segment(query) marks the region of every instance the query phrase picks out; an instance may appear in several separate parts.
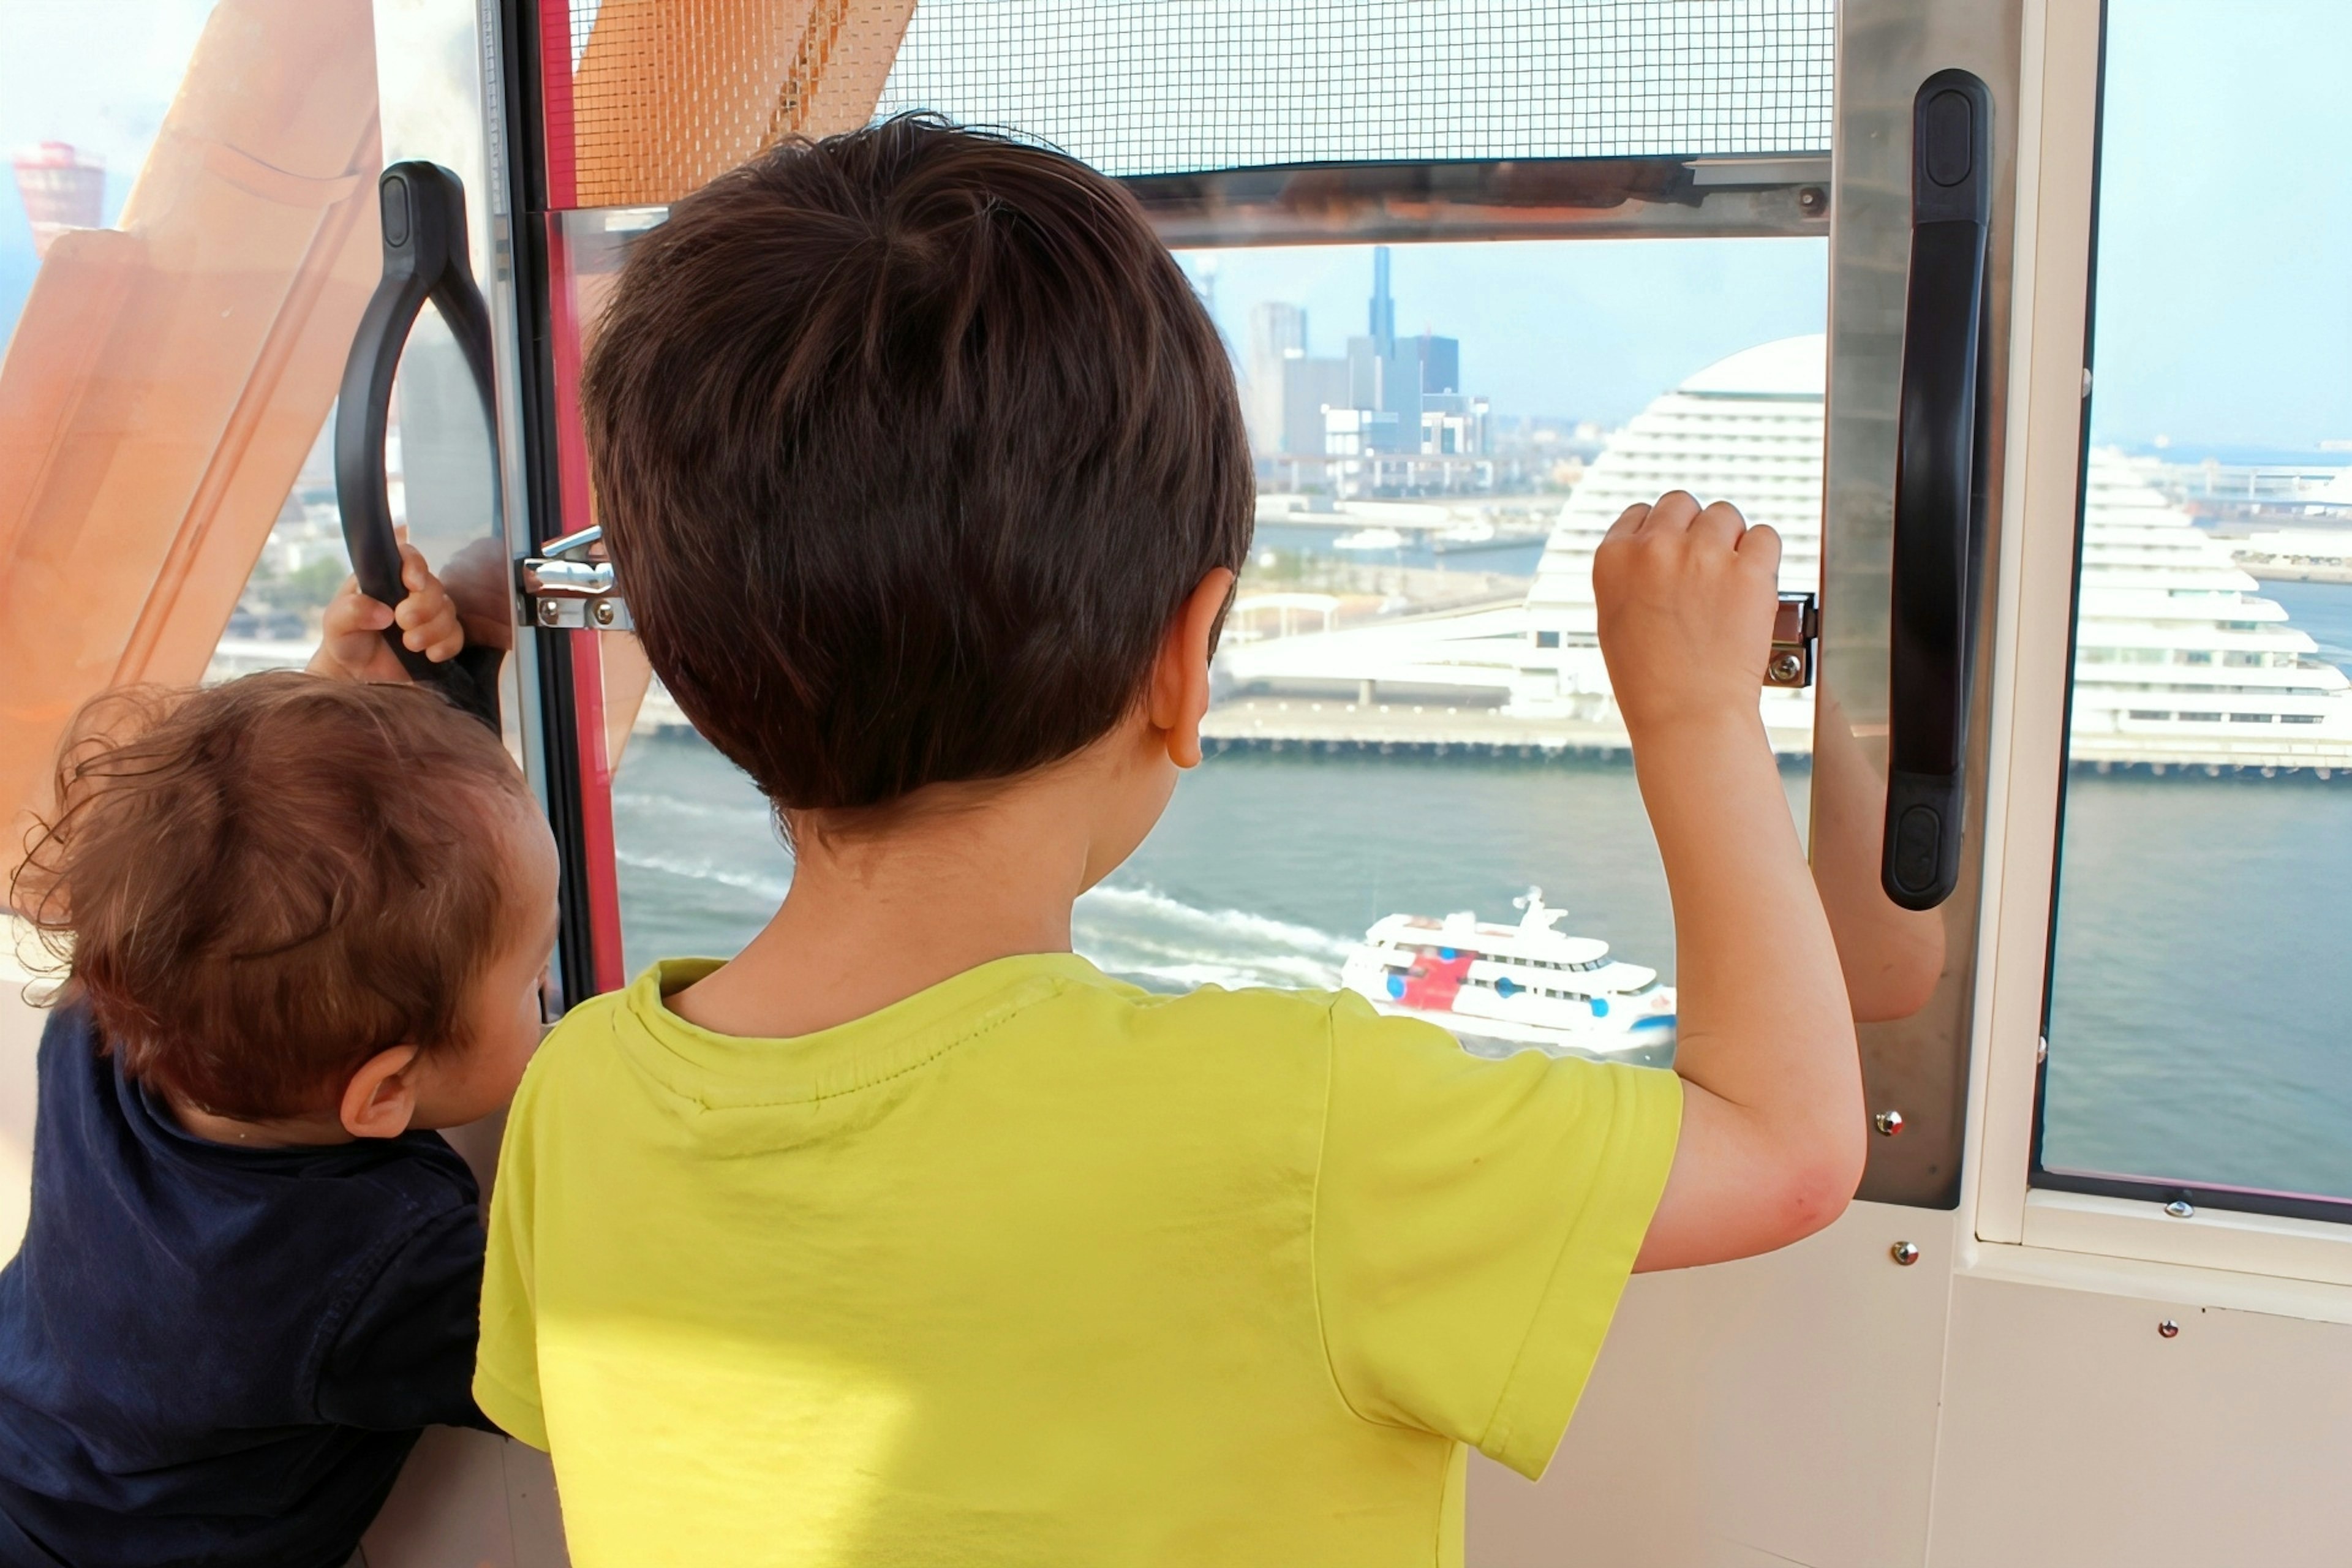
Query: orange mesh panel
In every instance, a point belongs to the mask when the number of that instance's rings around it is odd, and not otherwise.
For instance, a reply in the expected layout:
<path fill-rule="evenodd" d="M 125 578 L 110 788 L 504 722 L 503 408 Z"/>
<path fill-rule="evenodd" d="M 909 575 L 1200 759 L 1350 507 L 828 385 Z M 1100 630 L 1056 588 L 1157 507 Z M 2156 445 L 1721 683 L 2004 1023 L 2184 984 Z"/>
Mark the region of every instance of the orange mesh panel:
<path fill-rule="evenodd" d="M 791 133 L 819 135 L 860 125 L 869 118 L 912 9 L 913 0 L 570 0 L 574 62 L 570 99 L 577 201 L 583 206 L 656 205 L 674 200 Z"/>
<path fill-rule="evenodd" d="M 914 9 L 914 0 L 814 0 L 803 30 L 793 70 L 785 79 L 770 130 L 770 143 L 793 134 L 818 137 L 856 128 L 871 118 Z"/>
<path fill-rule="evenodd" d="M 806 13 L 809 0 L 604 0 L 579 54 L 572 89 L 577 199 L 587 206 L 646 205 L 671 200 L 759 152 Z"/>

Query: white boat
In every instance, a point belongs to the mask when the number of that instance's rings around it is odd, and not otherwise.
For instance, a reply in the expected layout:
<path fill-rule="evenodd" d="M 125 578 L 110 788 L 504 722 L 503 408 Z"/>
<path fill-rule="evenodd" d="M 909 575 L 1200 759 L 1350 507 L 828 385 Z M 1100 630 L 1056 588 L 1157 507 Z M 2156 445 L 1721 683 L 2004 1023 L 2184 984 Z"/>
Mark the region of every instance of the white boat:
<path fill-rule="evenodd" d="M 1538 888 L 1513 902 L 1524 912 L 1516 925 L 1480 922 L 1473 912 L 1457 912 L 1442 919 L 1394 913 L 1377 921 L 1344 961 L 1341 983 L 1387 1015 L 1424 1019 L 1454 1032 L 1475 1055 L 1506 1056 L 1531 1047 L 1556 1055 L 1661 1058 L 1675 1038 L 1675 993 L 1653 969 L 1612 959 L 1605 941 L 1560 933 L 1554 929 L 1567 911 L 1546 905 Z"/>
<path fill-rule="evenodd" d="M 1400 549 L 1405 544 L 1404 535 L 1395 529 L 1375 525 L 1342 534 L 1332 541 L 1333 548 L 1342 551 L 1358 552 L 1383 552 Z"/>

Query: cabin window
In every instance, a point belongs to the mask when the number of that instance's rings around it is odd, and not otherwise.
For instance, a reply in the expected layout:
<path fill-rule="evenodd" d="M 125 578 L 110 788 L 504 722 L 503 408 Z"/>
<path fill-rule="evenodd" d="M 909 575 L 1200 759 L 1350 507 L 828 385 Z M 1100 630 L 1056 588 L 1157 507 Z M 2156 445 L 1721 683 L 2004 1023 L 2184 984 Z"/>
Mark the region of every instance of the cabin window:
<path fill-rule="evenodd" d="M 1564 913 L 1553 931 L 1609 942 L 1614 958 L 1674 976 L 1672 911 L 1591 626 L 1590 552 L 1620 510 L 1675 485 L 1728 499 L 1782 532 L 1784 589 L 1819 586 L 1832 5 L 1792 0 L 1762 22 L 1605 0 L 1560 0 L 1533 35 L 1507 15 L 1402 7 L 1372 33 L 1285 21 L 1316 7 L 1174 8 L 1133 70 L 1127 41 L 1045 0 L 929 0 L 916 7 L 877 111 L 920 108 L 1039 135 L 1130 182 L 1230 344 L 1257 470 L 1256 538 L 1226 630 L 1205 752 L 1149 841 L 1076 907 L 1075 945 L 1109 973 L 1145 985 L 1335 985 L 1373 922 L 1396 913 L 1517 926 L 1530 885 Z M 627 971 L 662 953 L 734 952 L 774 907 L 792 874 L 765 804 L 654 686 L 642 704 L 615 688 L 610 805 Z M 619 253 L 656 209 L 564 213 L 571 329 L 593 318 Z M 1812 712 L 1809 693 L 1759 694 L 1798 824 L 1806 823 Z M 1359 196 L 1284 205 L 1268 172 L 1299 164 L 1341 174 Z M 1471 645 L 1437 646 L 1465 611 L 1510 623 Z M 1343 635 L 1352 663 L 1307 668 L 1300 655 L 1327 630 Z M 642 671 L 625 637 L 608 634 L 606 685 Z M 1434 973 L 1426 949 L 1409 969 L 1376 957 L 1367 973 Z M 1626 200 L 1595 207 L 1593 179 L 1623 179 Z M 1203 100 L 1193 83 L 1231 78 L 1251 90 Z M 1530 958 L 1520 968 L 1553 972 L 1600 966 Z M 1540 680 L 1511 652 L 1545 649 Z"/>
<path fill-rule="evenodd" d="M 2352 586 L 2248 553 L 2263 531 L 2342 526 L 2352 461 L 2336 444 L 2352 426 L 2352 395 L 2336 346 L 2352 335 L 2352 231 L 2332 222 L 2299 226 L 2295 244 L 2248 246 L 2242 231 L 2183 221 L 2178 192 L 2227 180 L 2251 205 L 2308 214 L 2352 209 L 2352 170 L 2336 152 L 2352 139 L 2352 106 L 2320 83 L 2315 39 L 2346 37 L 2332 6 L 2251 7 L 2231 29 L 2184 31 L 2155 0 L 2108 0 L 2077 637 L 2107 616 L 2129 615 L 2153 539 L 2170 542 L 2164 639 L 2177 649 L 2182 699 L 2229 689 L 2231 710 L 2131 706 L 2130 721 L 2179 718 L 2175 727 L 2098 733 L 2089 721 L 2106 703 L 2088 683 L 2074 689 L 2072 763 L 2065 773 L 2034 1183 L 2068 1191 L 2342 1215 L 2327 1200 L 2352 1200 L 2352 1077 L 2345 1071 L 2352 985 L 2341 950 L 2352 904 Z M 2236 669 L 2305 668 L 2296 688 L 2211 687 L 2191 669 L 2216 665 Z M 2265 465 L 2320 475 L 2304 487 L 2252 476 Z"/>

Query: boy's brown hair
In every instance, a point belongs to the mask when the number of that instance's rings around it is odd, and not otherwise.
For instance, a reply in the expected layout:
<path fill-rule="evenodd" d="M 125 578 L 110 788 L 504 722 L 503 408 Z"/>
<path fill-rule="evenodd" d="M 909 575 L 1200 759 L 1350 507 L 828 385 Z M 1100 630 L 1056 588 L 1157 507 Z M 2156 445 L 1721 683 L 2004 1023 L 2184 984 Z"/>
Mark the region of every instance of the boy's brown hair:
<path fill-rule="evenodd" d="M 912 115 L 820 142 L 787 143 L 679 202 L 627 260 L 587 362 L 583 397 L 601 519 L 637 630 L 653 665 L 690 720 L 783 808 L 872 807 L 932 783 L 1003 778 L 1067 756 L 1110 731 L 1140 700 L 1161 637 L 1185 597 L 1212 568 L 1242 566 L 1253 529 L 1253 471 L 1230 363 L 1207 311 L 1129 193 L 1062 153 Z"/>
<path fill-rule="evenodd" d="M 59 758 L 51 815 L 37 825 L 11 887 L 11 901 L 34 924 L 131 1077 L 217 1115 L 260 1120 L 331 1109 L 353 1069 L 395 1044 L 462 1044 L 469 989 L 498 944 L 506 868 L 496 818 L 503 802 L 525 800 L 521 778 L 495 736 L 425 688 L 345 683 L 276 671 L 182 695 L 141 689 L 108 695 L 84 710 Z"/>

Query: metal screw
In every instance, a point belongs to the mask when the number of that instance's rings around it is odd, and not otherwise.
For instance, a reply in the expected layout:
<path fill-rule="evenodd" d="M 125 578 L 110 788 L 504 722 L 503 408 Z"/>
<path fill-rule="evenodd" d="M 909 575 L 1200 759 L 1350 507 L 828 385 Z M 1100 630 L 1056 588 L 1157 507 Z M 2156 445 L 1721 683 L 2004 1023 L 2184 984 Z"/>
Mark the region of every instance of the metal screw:
<path fill-rule="evenodd" d="M 1880 1135 L 1890 1137 L 1899 1134 L 1906 1125 L 1905 1119 L 1899 1110 L 1887 1110 L 1875 1114 L 1873 1119 L 1874 1127 Z"/>
<path fill-rule="evenodd" d="M 1803 667 L 1801 656 L 1793 652 L 1781 652 L 1771 657 L 1767 670 L 1772 679 L 1783 681 L 1794 680 L 1801 675 Z"/>
<path fill-rule="evenodd" d="M 1827 203 L 1826 193 L 1820 187 L 1810 186 L 1801 189 L 1798 198 L 1801 211 L 1809 216 L 1818 216 L 1825 209 Z"/>
<path fill-rule="evenodd" d="M 2177 1321 L 2168 1319 L 2158 1322 L 2158 1331 L 2162 1338 L 2168 1340 L 2177 1337 L 2180 1331 Z"/>
<path fill-rule="evenodd" d="M 1890 1249 L 1890 1257 L 1897 1265 L 1906 1267 L 1916 1264 L 1921 1255 L 1919 1247 L 1915 1244 L 1908 1241 L 1898 1241 Z"/>
<path fill-rule="evenodd" d="M 559 625 L 561 614 L 560 607 L 554 600 L 541 600 L 538 608 L 537 617 L 541 625 L 551 627 Z"/>
<path fill-rule="evenodd" d="M 2180 1218 L 2192 1217 L 2196 1212 L 2193 1205 L 2185 1198 L 2177 1198 L 2165 1205 L 2165 1212 L 2172 1217 Z"/>
<path fill-rule="evenodd" d="M 615 619 L 615 614 L 612 603 L 607 600 L 596 600 L 592 606 L 592 616 L 598 625 L 604 626 L 610 626 Z"/>

